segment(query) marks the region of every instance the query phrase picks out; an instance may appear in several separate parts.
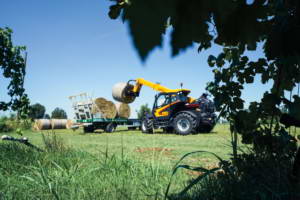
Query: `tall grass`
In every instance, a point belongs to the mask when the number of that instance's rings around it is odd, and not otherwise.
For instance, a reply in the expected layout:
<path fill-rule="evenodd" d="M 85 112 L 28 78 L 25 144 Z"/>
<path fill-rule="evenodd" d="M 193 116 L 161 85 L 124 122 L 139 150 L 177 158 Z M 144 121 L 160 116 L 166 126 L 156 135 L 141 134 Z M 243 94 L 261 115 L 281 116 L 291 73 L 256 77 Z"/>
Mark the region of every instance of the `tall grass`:
<path fill-rule="evenodd" d="M 295 183 L 291 176 L 293 160 L 283 156 L 279 158 L 272 155 L 262 154 L 258 155 L 253 153 L 251 154 L 246 154 L 238 155 L 233 162 L 220 160 L 219 166 L 211 169 L 207 169 L 199 167 L 192 167 L 188 165 L 177 165 L 174 169 L 174 174 L 180 168 L 201 172 L 196 178 L 189 181 L 181 193 L 173 193 L 167 197 L 172 200 L 177 200 L 181 199 L 190 200 L 207 200 L 231 200 L 236 199 L 251 200 L 255 199 L 262 200 L 293 200 L 300 199 L 300 183 Z"/>
<path fill-rule="evenodd" d="M 169 180 L 170 170 L 159 163 L 153 164 L 148 164 L 137 159 L 132 158 L 123 153 L 120 155 L 109 153 L 109 149 L 105 149 L 97 155 L 87 153 L 82 151 L 74 150 L 66 145 L 55 135 L 44 136 L 45 148 L 45 152 L 39 152 L 20 144 L 5 142 L 0 143 L 0 194 L 2 199 L 163 199 L 165 190 Z"/>

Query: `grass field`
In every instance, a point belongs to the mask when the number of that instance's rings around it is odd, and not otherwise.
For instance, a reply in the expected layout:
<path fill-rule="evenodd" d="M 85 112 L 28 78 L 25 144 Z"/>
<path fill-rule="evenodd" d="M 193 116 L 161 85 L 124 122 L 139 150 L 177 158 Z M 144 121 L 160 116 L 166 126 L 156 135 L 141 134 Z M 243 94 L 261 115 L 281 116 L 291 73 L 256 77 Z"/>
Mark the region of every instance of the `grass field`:
<path fill-rule="evenodd" d="M 156 159 L 161 160 L 162 163 L 169 165 L 177 161 L 180 157 L 189 152 L 200 150 L 212 152 L 224 158 L 229 158 L 229 154 L 231 153 L 230 140 L 230 133 L 227 125 L 218 125 L 210 134 L 201 134 L 185 136 L 181 136 L 173 134 L 164 134 L 159 131 L 154 134 L 143 134 L 139 131 L 129 131 L 125 128 L 119 128 L 115 133 L 105 133 L 103 132 L 84 134 L 81 129 L 75 131 L 69 130 L 60 130 L 36 132 L 26 132 L 25 135 L 36 145 L 41 146 L 43 142 L 41 133 L 50 135 L 54 133 L 58 136 L 69 146 L 75 149 L 82 150 L 94 154 L 98 154 L 107 150 L 111 154 L 121 155 L 122 153 L 131 157 L 137 158 L 141 158 L 146 161 Z M 210 159 L 205 156 L 203 161 L 207 163 Z"/>
<path fill-rule="evenodd" d="M 40 153 L 21 145 L 16 145 L 11 142 L 0 142 L 0 199 L 163 199 L 166 188 L 170 180 L 174 164 L 186 153 L 199 150 L 212 152 L 225 159 L 229 158 L 231 153 L 230 140 L 230 134 L 227 125 L 217 125 L 212 133 L 184 136 L 158 133 L 151 135 L 143 134 L 139 131 L 126 131 L 125 128 L 119 128 L 115 133 L 97 133 L 83 134 L 82 130 L 59 130 L 38 132 L 28 131 L 23 134 L 28 137 L 32 143 L 45 149 L 45 143 L 42 136 L 42 132 L 54 145 L 45 152 Z M 210 168 L 217 164 L 216 159 L 206 154 L 197 154 L 187 158 L 183 163 Z M 171 193 L 179 192 L 186 185 L 189 180 L 197 175 L 186 170 L 182 170 L 174 177 L 171 189 Z M 59 140 L 53 140 L 53 134 Z M 18 137 L 15 133 L 9 134 Z"/>

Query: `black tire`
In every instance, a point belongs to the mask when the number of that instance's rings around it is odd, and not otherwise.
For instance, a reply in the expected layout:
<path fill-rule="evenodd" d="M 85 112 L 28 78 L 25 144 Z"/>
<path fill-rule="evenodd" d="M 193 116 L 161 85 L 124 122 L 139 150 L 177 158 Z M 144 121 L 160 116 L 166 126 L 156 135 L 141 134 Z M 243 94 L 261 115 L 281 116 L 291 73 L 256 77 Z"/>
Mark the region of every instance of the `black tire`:
<path fill-rule="evenodd" d="M 110 123 L 106 126 L 105 131 L 105 132 L 110 133 L 114 132 L 117 126 L 117 125 L 113 123 Z"/>
<path fill-rule="evenodd" d="M 136 127 L 128 127 L 128 130 L 136 130 L 138 128 Z"/>
<path fill-rule="evenodd" d="M 172 127 L 165 127 L 164 129 L 163 127 L 163 132 L 166 133 L 174 133 L 174 128 Z"/>
<path fill-rule="evenodd" d="M 84 126 L 83 129 L 84 133 L 93 133 L 94 131 L 94 126 L 92 125 L 88 125 L 90 126 Z"/>
<path fill-rule="evenodd" d="M 173 124 L 174 129 L 177 134 L 183 135 L 187 135 L 195 132 L 196 127 L 197 123 L 197 122 L 196 118 L 187 113 L 179 113 L 175 118 Z"/>
<path fill-rule="evenodd" d="M 153 121 L 148 119 L 143 119 L 141 125 L 141 129 L 142 133 L 146 133 L 150 134 L 148 133 L 152 134 L 153 132 Z"/>
<path fill-rule="evenodd" d="M 198 128 L 198 132 L 201 133 L 210 133 L 214 127 L 214 126 L 207 124 L 200 124 Z"/>

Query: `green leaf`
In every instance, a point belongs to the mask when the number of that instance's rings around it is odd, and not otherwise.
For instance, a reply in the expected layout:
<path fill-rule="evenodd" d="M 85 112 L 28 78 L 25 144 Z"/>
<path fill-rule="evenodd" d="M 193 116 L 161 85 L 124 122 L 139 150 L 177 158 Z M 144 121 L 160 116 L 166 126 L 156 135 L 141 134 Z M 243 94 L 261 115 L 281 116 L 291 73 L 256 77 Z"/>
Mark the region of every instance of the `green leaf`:
<path fill-rule="evenodd" d="M 215 63 L 216 65 L 216 60 L 217 60 L 215 56 L 211 55 L 209 56 L 207 61 L 210 67 L 214 67 Z"/>
<path fill-rule="evenodd" d="M 162 1 L 158 0 L 144 1 L 136 0 L 132 0 L 130 5 L 124 8 L 123 16 L 124 20 L 128 22 L 131 36 L 132 34 L 133 43 L 142 61 L 145 61 L 150 52 L 156 47 L 162 47 L 163 35 L 165 33 L 166 27 L 170 13 L 168 10 L 172 10 L 171 7 L 170 0 Z M 168 8 L 167 10 L 163 8 Z"/>
<path fill-rule="evenodd" d="M 112 5 L 111 7 L 110 5 L 110 10 L 108 14 L 111 19 L 116 19 L 120 16 L 121 10 L 122 7 L 118 5 Z"/>

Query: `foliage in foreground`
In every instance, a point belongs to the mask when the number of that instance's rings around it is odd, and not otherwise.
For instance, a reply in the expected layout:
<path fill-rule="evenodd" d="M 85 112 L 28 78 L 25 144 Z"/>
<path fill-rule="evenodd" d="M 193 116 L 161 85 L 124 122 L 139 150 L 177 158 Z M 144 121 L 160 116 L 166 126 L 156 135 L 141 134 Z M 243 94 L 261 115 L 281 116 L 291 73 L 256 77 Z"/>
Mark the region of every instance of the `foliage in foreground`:
<path fill-rule="evenodd" d="M 189 200 L 207 200 L 226 200 L 237 199 L 250 200 L 255 199 L 262 200 L 266 199 L 277 200 L 292 200 L 300 198 L 300 184 L 295 182 L 292 176 L 292 164 L 293 160 L 287 155 L 280 157 L 262 153 L 263 154 L 245 153 L 238 156 L 237 160 L 235 160 L 236 164 L 218 158 L 220 162 L 218 167 L 207 169 L 199 167 L 192 167 L 188 165 L 181 164 L 176 166 L 174 172 L 181 168 L 191 170 L 196 172 L 200 175 L 196 178 L 191 180 L 185 189 L 181 193 L 169 195 L 169 199 L 174 200 L 182 199 Z M 197 153 L 206 153 L 204 152 L 194 152 Z"/>
<path fill-rule="evenodd" d="M 125 155 L 111 155 L 107 150 L 95 156 L 85 152 L 75 151 L 58 142 L 58 138 L 46 136 L 47 146 L 45 152 L 38 152 L 21 145 L 13 143 L 0 143 L 0 194 L 3 199 L 162 199 L 169 177 L 169 170 L 158 164 L 146 164 L 130 158 Z"/>

